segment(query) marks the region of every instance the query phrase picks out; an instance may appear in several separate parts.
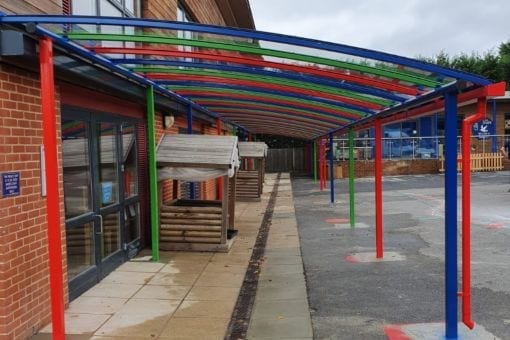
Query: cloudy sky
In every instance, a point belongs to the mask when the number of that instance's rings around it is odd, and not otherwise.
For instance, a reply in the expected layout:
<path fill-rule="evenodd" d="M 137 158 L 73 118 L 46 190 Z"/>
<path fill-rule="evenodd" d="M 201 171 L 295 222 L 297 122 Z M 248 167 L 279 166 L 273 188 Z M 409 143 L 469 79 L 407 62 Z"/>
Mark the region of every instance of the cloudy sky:
<path fill-rule="evenodd" d="M 483 53 L 492 49 L 496 51 L 499 43 L 510 40 L 510 0 L 354 0 L 250 0 L 257 30 L 268 31 L 301 36 L 379 50 L 410 57 L 423 56 L 434 56 L 442 50 L 453 56 L 462 52 L 470 53 L 475 51 Z"/>

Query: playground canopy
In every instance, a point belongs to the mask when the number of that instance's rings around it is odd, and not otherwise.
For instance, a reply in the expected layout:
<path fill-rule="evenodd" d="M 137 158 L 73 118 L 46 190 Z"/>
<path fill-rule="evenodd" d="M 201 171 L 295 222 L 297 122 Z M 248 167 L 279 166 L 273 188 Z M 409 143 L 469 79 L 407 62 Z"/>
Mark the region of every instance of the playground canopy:
<path fill-rule="evenodd" d="M 54 67 L 60 77 L 64 73 L 84 78 L 93 76 L 103 91 L 115 91 L 135 98 L 146 89 L 147 101 L 151 207 L 158 207 L 157 196 L 154 127 L 155 107 L 187 109 L 189 126 L 194 116 L 208 119 L 212 122 L 219 119 L 232 124 L 247 133 L 280 135 L 310 140 L 328 137 L 331 142 L 334 134 L 352 133 L 353 129 L 375 127 L 376 244 L 378 257 L 382 257 L 382 165 L 381 126 L 387 123 L 445 110 L 445 294 L 446 338 L 457 338 L 457 107 L 460 102 L 478 100 L 477 113 L 464 121 L 463 156 L 463 220 L 464 236 L 469 229 L 469 161 L 470 125 L 485 115 L 487 97 L 504 95 L 505 84 L 493 84 L 483 77 L 392 54 L 334 43 L 272 33 L 191 23 L 131 18 L 72 16 L 0 15 L 0 24 L 3 30 L 11 30 L 9 46 L 1 53 L 14 55 L 8 61 L 19 64 L 26 53 L 24 43 L 26 39 L 39 39 L 39 49 L 41 77 L 41 96 L 46 164 L 49 249 L 54 333 L 63 335 L 63 294 L 61 261 L 58 178 L 58 161 L 55 128 Z M 463 321 L 471 327 L 469 279 L 463 285 Z M 151 225 L 157 225 L 157 209 L 151 212 Z M 469 249 L 469 238 L 462 249 Z M 462 263 L 469 265 L 468 255 Z M 38 55 L 29 49 L 32 57 Z"/>
<path fill-rule="evenodd" d="M 251 133 L 275 134 L 308 139 L 326 136 L 331 132 L 339 132 L 362 122 L 367 122 L 377 117 L 386 117 L 432 101 L 450 90 L 465 92 L 491 84 L 489 80 L 479 76 L 396 55 L 339 44 L 272 33 L 191 23 L 173 22 L 157 20 L 106 17 L 14 15 L 0 17 L 3 27 L 10 25 L 36 36 L 46 36 L 53 40 L 59 51 L 110 71 L 144 87 L 153 86 L 157 95 L 170 98 L 180 103 L 189 103 L 198 112 L 230 122 Z"/>

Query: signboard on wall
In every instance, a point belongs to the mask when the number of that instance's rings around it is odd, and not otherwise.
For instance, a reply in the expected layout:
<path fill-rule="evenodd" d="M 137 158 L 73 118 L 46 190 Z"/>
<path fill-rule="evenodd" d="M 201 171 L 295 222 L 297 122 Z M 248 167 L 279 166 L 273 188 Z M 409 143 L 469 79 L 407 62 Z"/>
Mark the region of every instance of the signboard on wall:
<path fill-rule="evenodd" d="M 9 172 L 5 173 L 2 173 L 1 176 L 2 194 L 2 197 L 7 197 L 16 196 L 20 195 L 20 173 L 18 172 Z"/>
<path fill-rule="evenodd" d="M 481 121 L 474 124 L 473 123 L 472 132 L 473 136 L 477 137 L 479 139 L 484 139 L 494 134 L 494 128 L 493 121 L 490 119 L 485 119 Z"/>

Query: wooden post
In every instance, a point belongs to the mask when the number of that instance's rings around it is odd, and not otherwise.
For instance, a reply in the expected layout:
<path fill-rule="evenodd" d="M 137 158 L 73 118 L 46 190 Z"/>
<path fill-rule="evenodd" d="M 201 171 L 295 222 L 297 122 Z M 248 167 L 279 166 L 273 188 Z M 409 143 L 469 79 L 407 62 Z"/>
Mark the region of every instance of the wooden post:
<path fill-rule="evenodd" d="M 222 180 L 223 190 L 224 194 L 222 198 L 222 215 L 221 244 L 226 244 L 227 240 L 227 231 L 229 228 L 229 213 L 230 215 L 229 206 L 229 186 L 230 182 L 228 177 L 229 176 L 225 175 Z"/>
<path fill-rule="evenodd" d="M 228 204 L 228 217 L 229 215 L 228 228 L 230 230 L 234 230 L 235 228 L 234 223 L 235 225 L 235 212 L 236 190 L 236 184 L 237 172 L 236 172 L 233 177 L 232 177 L 228 179 L 229 185 L 229 191 L 228 191 L 231 196 L 231 198 Z"/>

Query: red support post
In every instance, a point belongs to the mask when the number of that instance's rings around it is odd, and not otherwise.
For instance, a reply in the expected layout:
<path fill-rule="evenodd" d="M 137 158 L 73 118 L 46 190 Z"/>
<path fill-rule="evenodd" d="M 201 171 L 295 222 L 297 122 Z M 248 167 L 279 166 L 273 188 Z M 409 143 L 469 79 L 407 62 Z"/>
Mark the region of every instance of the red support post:
<path fill-rule="evenodd" d="M 485 97 L 478 99 L 476 113 L 464 119 L 462 126 L 462 292 L 459 294 L 462 299 L 462 321 L 468 328 L 473 329 L 474 325 L 471 313 L 471 221 L 471 213 L 470 211 L 471 201 L 471 130 L 473 124 L 485 118 L 487 101 Z"/>
<path fill-rule="evenodd" d="M 51 313 L 53 340 L 58 340 L 65 339 L 64 300 L 64 293 L 62 263 L 62 257 L 60 207 L 58 169 L 57 136 L 56 132 L 57 126 L 55 107 L 55 95 L 53 65 L 52 39 L 45 37 L 39 40 L 41 92 L 41 108 L 43 124 L 43 136 L 44 154 L 46 171 L 45 175 L 47 195 L 46 199 L 47 215 L 47 223 L 49 267 Z"/>
<path fill-rule="evenodd" d="M 319 150 L 320 150 L 319 154 L 320 174 L 320 189 L 322 192 L 325 188 L 325 166 L 324 151 L 325 147 L 323 139 L 321 137 L 320 142 L 320 146 Z"/>
<path fill-rule="evenodd" d="M 223 177 L 219 177 L 217 180 L 217 199 L 221 201 L 223 198 Z M 218 117 L 216 120 L 216 127 L 217 135 L 221 135 L 222 134 L 221 123 L 221 119 Z"/>
<path fill-rule="evenodd" d="M 383 227 L 382 204 L 382 123 L 380 119 L 376 119 L 374 127 L 375 127 L 375 187 L 376 222 L 376 258 L 383 258 Z"/>

